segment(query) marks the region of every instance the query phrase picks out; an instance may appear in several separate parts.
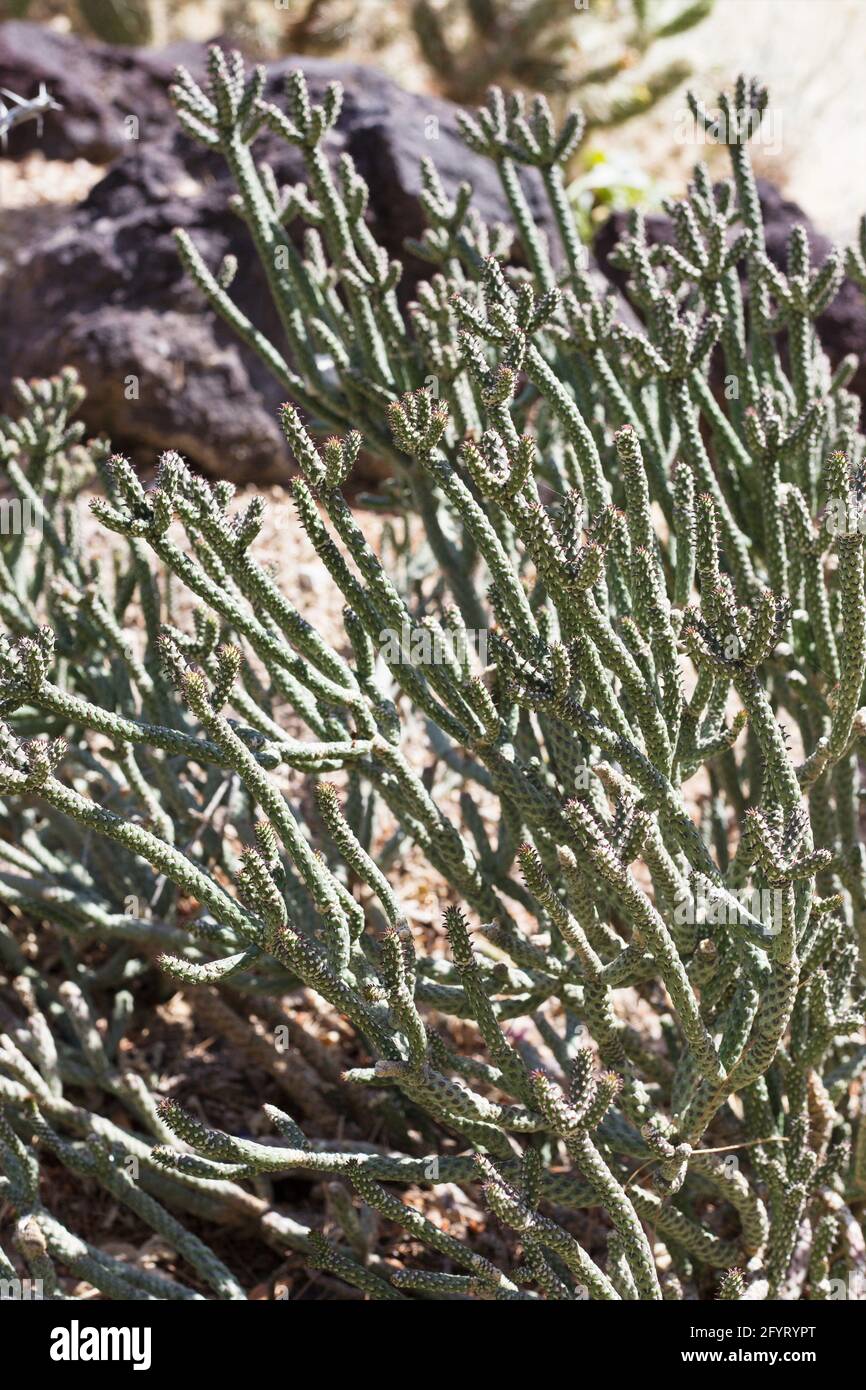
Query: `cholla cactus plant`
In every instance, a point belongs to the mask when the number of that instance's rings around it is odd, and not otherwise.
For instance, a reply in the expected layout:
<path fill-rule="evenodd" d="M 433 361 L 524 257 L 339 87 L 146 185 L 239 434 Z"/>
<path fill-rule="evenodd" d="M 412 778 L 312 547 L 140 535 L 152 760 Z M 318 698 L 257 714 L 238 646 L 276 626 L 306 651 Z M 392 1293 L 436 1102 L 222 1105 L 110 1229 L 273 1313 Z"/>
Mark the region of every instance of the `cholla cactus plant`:
<path fill-rule="evenodd" d="M 398 276 L 363 222 L 365 188 L 347 159 L 332 173 L 322 146 L 340 108 L 337 86 L 314 108 L 299 73 L 289 79 L 286 112 L 262 99 L 262 78 L 215 51 L 207 93 L 181 72 L 175 93 L 184 126 L 227 157 L 281 316 L 286 344 L 269 343 L 230 300 L 231 264 L 210 270 L 183 236 L 180 249 L 199 286 L 284 382 L 296 515 L 345 602 L 345 641 L 326 642 L 256 552 L 263 502 L 236 509 L 230 484 L 207 484 L 169 452 L 148 490 L 125 460 L 78 439 L 73 378 L 21 388 L 22 418 L 3 423 L 3 456 L 11 485 L 42 527 L 7 544 L 2 574 L 3 902 L 62 936 L 65 981 L 5 927 L 2 965 L 17 994 L 0 1058 L 4 1195 L 18 1215 L 17 1248 L 50 1297 L 68 1270 L 119 1298 L 241 1297 L 247 1290 L 183 1217 L 247 1223 L 265 1242 L 375 1299 L 824 1299 L 863 1275 L 862 963 L 866 939 L 866 875 L 857 826 L 866 659 L 861 439 L 847 361 L 831 372 L 813 324 L 841 280 L 838 256 L 813 269 L 804 233 L 794 231 L 785 275 L 767 261 L 747 146 L 767 93 L 744 79 L 722 102 L 735 179 L 715 188 L 702 167 L 675 213 L 676 245 L 651 251 L 637 216 L 619 252 L 640 326 L 624 323 L 587 273 L 562 194 L 561 166 L 581 134 L 577 116 L 556 132 L 543 100 L 528 109 L 495 93 L 464 133 L 497 164 L 526 266 L 509 268 L 506 232 L 482 225 L 462 187 L 451 199 L 425 169 L 430 279 L 404 315 L 395 294 Z M 123 1065 L 137 982 L 157 971 L 186 991 L 215 1029 L 280 1082 L 287 1109 L 267 1106 L 272 1142 L 213 1128 Z M 173 1245 L 183 1269 L 170 1277 L 110 1258 L 62 1224 L 37 1180 L 46 1153 L 101 1184 Z M 362 447 L 393 461 L 392 503 L 423 529 L 431 561 L 405 592 L 378 556 L 343 491 Z M 411 844 L 441 887 L 445 954 L 407 911 L 393 867 Z M 328 1228 L 306 1227 L 282 1212 L 265 1180 L 289 1174 L 326 1184 Z M 310 186 L 280 190 L 251 147 L 265 123 L 303 150 Z M 487 1206 L 497 1240 L 453 1234 L 441 1219 L 442 1184 L 459 1184 Z M 550 248 L 530 218 L 518 171 L 540 168 L 563 244 Z M 105 486 L 92 508 L 118 548 L 88 548 L 73 522 L 91 468 Z M 345 1020 L 341 1058 L 294 1005 L 302 986 Z M 421 1255 L 396 1258 L 377 1219 L 403 1227 Z M 273 1049 L 273 1026 L 290 1037 L 291 1065 Z M 318 818 L 298 791 L 315 782 Z"/>

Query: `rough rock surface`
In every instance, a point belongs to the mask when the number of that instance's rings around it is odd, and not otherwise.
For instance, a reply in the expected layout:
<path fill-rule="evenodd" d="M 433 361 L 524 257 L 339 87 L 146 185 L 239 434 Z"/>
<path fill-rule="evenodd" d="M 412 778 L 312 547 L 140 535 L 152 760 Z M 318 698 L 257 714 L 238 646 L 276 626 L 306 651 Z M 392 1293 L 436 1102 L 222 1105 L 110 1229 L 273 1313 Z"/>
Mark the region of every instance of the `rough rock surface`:
<path fill-rule="evenodd" d="M 64 110 L 46 114 L 41 139 L 34 122 L 17 127 L 6 156 L 18 159 L 38 148 L 47 158 L 66 159 L 82 158 L 104 164 L 121 155 L 130 143 L 129 128 L 123 123 L 131 114 L 138 119 L 141 136 L 153 139 L 173 125 L 174 118 L 166 92 L 173 68 L 181 61 L 192 68 L 201 66 L 203 49 L 198 45 L 179 44 L 161 52 L 115 47 L 23 21 L 8 21 L 0 26 L 0 85 L 26 98 L 35 94 L 42 81 Z"/>

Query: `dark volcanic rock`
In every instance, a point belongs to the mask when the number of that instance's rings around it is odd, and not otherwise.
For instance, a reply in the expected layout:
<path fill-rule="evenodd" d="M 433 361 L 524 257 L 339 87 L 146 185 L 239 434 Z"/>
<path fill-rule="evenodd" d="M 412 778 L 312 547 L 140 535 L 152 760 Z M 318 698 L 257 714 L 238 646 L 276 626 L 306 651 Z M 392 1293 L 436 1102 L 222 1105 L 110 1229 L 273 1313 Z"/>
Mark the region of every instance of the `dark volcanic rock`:
<path fill-rule="evenodd" d="M 34 121 L 18 126 L 11 135 L 5 157 L 19 158 L 38 148 L 48 157 L 68 160 L 81 157 L 96 163 L 106 163 L 121 155 L 130 143 L 132 126 L 126 123 L 129 116 L 135 116 L 141 139 L 153 139 L 175 123 L 166 90 L 174 67 L 181 62 L 201 72 L 204 52 L 199 45 L 179 44 L 161 52 L 114 47 L 68 34 L 61 34 L 39 24 L 11 21 L 0 25 L 0 85 L 26 98 L 34 95 L 43 81 L 53 97 L 62 104 L 62 111 L 47 113 L 41 139 Z"/>
<path fill-rule="evenodd" d="M 90 431 L 107 433 L 116 447 L 149 464 L 161 449 L 176 447 L 202 470 L 236 478 L 277 477 L 284 451 L 275 416 L 281 393 L 254 356 L 245 352 L 231 332 L 210 313 L 179 262 L 172 235 L 175 225 L 188 229 L 211 265 L 230 249 L 240 256 L 239 286 L 247 309 L 259 300 L 264 329 L 276 332 L 242 225 L 224 211 L 224 190 L 207 181 L 207 159 L 190 150 L 189 166 L 168 145 L 144 144 L 125 157 L 71 214 L 68 223 L 19 256 L 18 263 L 0 288 L 0 315 L 13 328 L 0 339 L 0 390 L 7 390 L 11 375 L 38 376 L 52 373 L 66 363 L 76 367 L 88 392 L 83 415 Z"/>
<path fill-rule="evenodd" d="M 860 364 L 849 388 L 866 401 L 866 305 L 862 294 L 854 282 L 846 277 L 837 296 L 817 322 L 821 342 L 834 367 L 846 354 L 855 353 L 860 359 Z M 794 202 L 785 198 L 778 188 L 766 179 L 758 179 L 758 189 L 764 216 L 767 255 L 779 268 L 786 269 L 787 245 L 792 226 L 803 223 L 808 231 L 813 265 L 820 265 L 833 245 L 832 241 L 816 229 L 808 215 Z M 618 289 L 623 289 L 627 277 L 609 263 L 610 253 L 626 227 L 627 214 L 614 214 L 604 225 L 594 245 L 600 268 Z M 674 241 L 671 220 L 662 214 L 646 217 L 647 238 L 652 244 L 670 244 Z"/>
<path fill-rule="evenodd" d="M 58 156 L 119 157 L 83 203 L 71 210 L 67 225 L 20 251 L 0 288 L 0 315 L 15 328 L 0 341 L 0 400 L 11 375 L 46 375 L 69 363 L 78 369 L 88 393 L 84 416 L 89 429 L 107 432 L 115 446 L 149 463 L 159 449 L 178 447 L 197 468 L 234 479 L 276 480 L 286 477 L 288 456 L 275 420 L 284 393 L 260 362 L 212 312 L 183 271 L 170 233 L 177 225 L 189 231 L 208 264 L 215 267 L 227 251 L 238 256 L 239 270 L 231 291 L 248 317 L 279 345 L 281 332 L 249 236 L 227 204 L 233 189 L 222 159 L 180 135 L 165 93 L 177 57 L 199 73 L 205 60 L 203 48 L 154 56 L 58 37 L 30 25 L 0 26 L 0 78 L 24 95 L 42 79 L 64 102 L 68 128 L 46 127 L 43 149 Z M 373 69 L 304 59 L 313 101 L 335 77 L 343 83 L 345 96 L 338 126 L 327 142 L 331 159 L 347 151 L 370 183 L 369 222 L 379 241 L 406 265 L 400 292 L 405 299 L 429 267 L 405 258 L 404 239 L 419 235 L 426 223 L 419 202 L 421 156 L 431 154 L 448 189 L 464 178 L 473 183 L 476 206 L 486 221 L 508 220 L 508 211 L 493 165 L 467 151 L 457 135 L 455 106 L 441 100 L 409 95 Z M 299 152 L 265 132 L 255 147 L 283 183 L 304 177 Z M 136 103 L 129 94 L 140 93 L 141 139 L 112 145 L 118 124 Z M 297 63 L 288 59 L 268 69 L 268 96 L 278 100 L 286 73 Z M 546 219 L 540 181 L 529 177 L 525 190 L 542 226 Z M 4 52 L 18 64 L 16 80 L 2 64 Z M 20 69 L 33 37 L 28 81 Z"/>

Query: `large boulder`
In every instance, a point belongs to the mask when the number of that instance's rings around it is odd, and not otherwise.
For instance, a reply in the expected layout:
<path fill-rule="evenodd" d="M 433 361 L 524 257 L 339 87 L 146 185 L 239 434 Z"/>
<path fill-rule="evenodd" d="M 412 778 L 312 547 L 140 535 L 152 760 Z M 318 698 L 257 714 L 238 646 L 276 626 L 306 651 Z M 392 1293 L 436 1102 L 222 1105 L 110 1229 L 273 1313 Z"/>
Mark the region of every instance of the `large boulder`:
<path fill-rule="evenodd" d="M 211 158 L 187 147 L 183 158 L 170 143 L 143 142 L 119 162 L 59 228 L 18 254 L 17 264 L 0 285 L 0 314 L 11 329 L 0 338 L 0 392 L 6 391 L 12 375 L 42 376 L 67 363 L 77 368 L 87 392 L 83 415 L 89 431 L 107 433 L 115 446 L 146 466 L 165 448 L 177 448 L 202 471 L 236 480 L 276 480 L 286 474 L 286 456 L 275 416 L 282 394 L 261 364 L 213 314 L 182 268 L 171 233 L 176 225 L 190 231 L 210 265 L 232 250 L 239 258 L 238 296 L 267 332 L 278 333 L 268 296 L 242 223 L 227 213 L 221 178 L 207 178 Z"/>
<path fill-rule="evenodd" d="M 136 127 L 128 118 L 134 116 L 141 136 L 152 140 L 175 123 L 166 92 L 173 68 L 179 61 L 202 70 L 202 50 L 200 45 L 180 44 L 163 51 L 115 47 L 23 21 L 8 21 L 0 26 L 0 85 L 26 98 L 35 95 L 43 82 L 63 110 L 45 115 L 41 136 L 34 121 L 16 127 L 5 156 L 18 159 L 38 149 L 48 158 L 66 160 L 80 158 L 104 164 L 123 154 Z"/>

